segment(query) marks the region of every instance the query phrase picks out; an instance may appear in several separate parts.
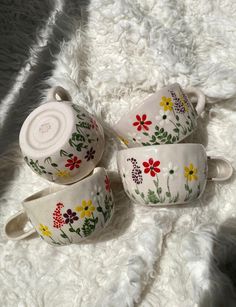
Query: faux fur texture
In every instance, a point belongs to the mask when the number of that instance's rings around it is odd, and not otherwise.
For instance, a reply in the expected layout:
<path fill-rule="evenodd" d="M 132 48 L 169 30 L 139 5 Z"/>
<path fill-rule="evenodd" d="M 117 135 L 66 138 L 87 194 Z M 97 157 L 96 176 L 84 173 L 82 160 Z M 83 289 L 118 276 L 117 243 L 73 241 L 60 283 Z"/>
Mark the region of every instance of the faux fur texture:
<path fill-rule="evenodd" d="M 0 8 L 0 116 L 1 120 L 0 141 L 1 159 L 0 163 L 1 185 L 0 225 L 1 229 L 0 248 L 0 306 L 71 306 L 140 306 L 147 307 L 236 306 L 235 279 L 236 229 L 235 222 L 236 212 L 235 205 L 236 197 L 235 176 L 225 184 L 209 183 L 201 200 L 184 207 L 159 209 L 141 207 L 130 202 L 124 193 L 116 174 L 116 153 L 120 145 L 111 132 L 112 125 L 131 108 L 141 100 L 168 83 L 178 82 L 184 87 L 188 85 L 197 86 L 205 92 L 209 104 L 204 115 L 199 120 L 199 129 L 187 140 L 204 144 L 210 154 L 226 156 L 235 167 L 236 125 L 235 101 L 236 97 L 236 4 L 234 0 L 215 1 L 173 0 L 158 1 L 142 0 L 40 1 L 29 2 L 12 0 L 1 1 Z M 112 178 L 116 204 L 116 209 L 113 221 L 100 237 L 80 245 L 56 248 L 49 246 L 37 237 L 19 242 L 6 241 L 2 229 L 7 217 L 21 208 L 20 201 L 31 193 L 49 185 L 34 174 L 24 164 L 18 148 L 18 135 L 21 124 L 29 112 L 43 101 L 46 88 L 53 85 L 61 85 L 69 90 L 75 103 L 82 105 L 100 119 L 106 131 L 106 146 L 101 165 L 113 171 Z"/>

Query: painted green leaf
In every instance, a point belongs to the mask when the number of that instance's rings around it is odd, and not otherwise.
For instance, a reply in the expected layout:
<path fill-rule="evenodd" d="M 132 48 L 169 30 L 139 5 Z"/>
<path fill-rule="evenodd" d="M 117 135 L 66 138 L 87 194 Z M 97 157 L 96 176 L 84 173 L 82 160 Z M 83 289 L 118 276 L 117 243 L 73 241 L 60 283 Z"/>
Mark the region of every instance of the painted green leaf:
<path fill-rule="evenodd" d="M 102 208 L 101 207 L 97 207 L 97 211 L 100 212 L 102 212 Z"/>
<path fill-rule="evenodd" d="M 173 131 L 177 133 L 179 132 L 179 129 L 178 128 L 174 128 Z"/>
<path fill-rule="evenodd" d="M 137 194 L 141 194 L 140 193 L 138 189 L 135 189 L 135 193 Z"/>
<path fill-rule="evenodd" d="M 182 125 L 180 123 L 176 123 L 176 126 L 179 127 Z"/>
<path fill-rule="evenodd" d="M 153 180 L 154 183 L 157 188 L 158 188 L 158 182 L 155 180 Z"/>
<path fill-rule="evenodd" d="M 163 133 L 164 132 L 164 128 L 161 128 L 160 131 L 160 133 Z"/>
<path fill-rule="evenodd" d="M 51 166 L 56 167 L 57 167 L 59 166 L 55 163 L 51 163 Z"/>
<path fill-rule="evenodd" d="M 156 195 L 154 191 L 151 191 L 149 188 L 148 192 L 148 196 L 147 194 L 148 199 L 151 203 L 155 204 L 160 202 Z"/>
<path fill-rule="evenodd" d="M 62 236 L 60 237 L 67 238 L 67 235 L 65 234 L 59 234 Z"/>
<path fill-rule="evenodd" d="M 179 194 L 178 192 L 174 199 L 174 203 L 176 203 L 179 199 Z"/>
<path fill-rule="evenodd" d="M 162 193 L 162 188 L 160 186 L 157 191 L 159 195 L 160 194 Z"/>
<path fill-rule="evenodd" d="M 149 134 L 147 132 L 143 132 L 143 135 L 148 136 Z"/>
<path fill-rule="evenodd" d="M 173 143 L 176 142 L 177 138 L 174 136 L 173 135 L 172 140 Z"/>
<path fill-rule="evenodd" d="M 70 233 L 71 232 L 75 232 L 76 231 L 72 228 L 69 228 Z"/>
<path fill-rule="evenodd" d="M 166 196 L 169 197 L 171 197 L 171 193 L 170 192 L 166 192 Z"/>
<path fill-rule="evenodd" d="M 185 185 L 185 190 L 188 191 L 189 191 L 189 187 L 186 183 Z"/>
<path fill-rule="evenodd" d="M 179 117 L 180 116 L 176 115 L 176 120 L 179 121 Z"/>
<path fill-rule="evenodd" d="M 80 234 L 80 228 L 77 228 L 76 231 L 77 234 Z"/>

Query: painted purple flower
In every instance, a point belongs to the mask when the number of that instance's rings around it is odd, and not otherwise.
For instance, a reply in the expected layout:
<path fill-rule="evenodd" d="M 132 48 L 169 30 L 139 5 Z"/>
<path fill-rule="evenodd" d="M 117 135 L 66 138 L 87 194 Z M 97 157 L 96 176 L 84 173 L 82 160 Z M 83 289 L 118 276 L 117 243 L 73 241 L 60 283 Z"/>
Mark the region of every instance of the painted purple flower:
<path fill-rule="evenodd" d="M 87 161 L 94 159 L 95 151 L 92 146 L 90 149 L 90 150 L 87 151 L 85 158 Z"/>
<path fill-rule="evenodd" d="M 143 180 L 141 167 L 137 165 L 137 160 L 133 158 L 128 159 L 126 160 L 131 162 L 133 166 L 132 173 L 132 177 L 133 181 L 137 184 L 142 184 Z"/>
<path fill-rule="evenodd" d="M 185 108 L 181 100 L 179 100 L 181 99 L 177 97 L 175 92 L 171 90 L 170 89 L 170 93 L 174 102 L 174 109 L 176 113 L 180 113 L 182 114 L 186 112 Z"/>
<path fill-rule="evenodd" d="M 63 215 L 65 219 L 65 222 L 66 224 L 71 223 L 71 225 L 74 221 L 78 220 L 78 216 L 77 216 L 76 212 L 74 212 L 70 209 L 68 209 Z"/>

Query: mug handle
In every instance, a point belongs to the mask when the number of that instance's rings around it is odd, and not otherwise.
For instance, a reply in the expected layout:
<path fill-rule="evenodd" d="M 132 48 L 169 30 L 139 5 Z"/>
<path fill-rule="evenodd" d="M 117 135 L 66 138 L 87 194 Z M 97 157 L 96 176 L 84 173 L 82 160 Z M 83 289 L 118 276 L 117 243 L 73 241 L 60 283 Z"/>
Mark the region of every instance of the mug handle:
<path fill-rule="evenodd" d="M 71 101 L 71 97 L 67 90 L 60 86 L 57 86 L 50 89 L 47 94 L 47 101 Z M 59 97 L 60 99 L 56 98 Z"/>
<path fill-rule="evenodd" d="M 26 231 L 24 230 L 24 226 L 29 220 L 24 210 L 21 210 L 19 211 L 8 219 L 4 227 L 4 231 L 7 238 L 13 240 L 18 241 L 16 240 L 21 240 L 31 235 L 36 232 L 35 228 L 33 228 L 33 227 Z"/>
<path fill-rule="evenodd" d="M 200 115 L 203 111 L 205 107 L 205 97 L 204 93 L 200 90 L 194 87 L 188 87 L 188 88 L 184 90 L 187 94 L 194 94 L 197 98 L 197 103 L 196 108 L 195 108 L 198 115 Z"/>
<path fill-rule="evenodd" d="M 233 168 L 230 162 L 226 159 L 222 157 L 209 156 L 207 157 L 208 161 L 207 160 L 208 168 L 208 176 L 207 180 L 210 181 L 222 182 L 227 180 L 230 179 L 233 173 Z M 216 163 L 216 168 L 215 166 Z"/>

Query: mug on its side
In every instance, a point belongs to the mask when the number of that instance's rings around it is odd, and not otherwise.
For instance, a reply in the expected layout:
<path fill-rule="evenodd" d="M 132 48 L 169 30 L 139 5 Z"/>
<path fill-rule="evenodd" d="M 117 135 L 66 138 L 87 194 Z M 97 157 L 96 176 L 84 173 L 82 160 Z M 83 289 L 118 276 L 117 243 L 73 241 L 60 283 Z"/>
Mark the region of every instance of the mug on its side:
<path fill-rule="evenodd" d="M 37 231 L 41 238 L 50 244 L 56 246 L 77 243 L 92 235 L 107 225 L 113 215 L 114 207 L 113 197 L 108 176 L 104 168 L 94 168 L 93 174 L 77 183 L 69 186 L 53 186 L 43 190 L 29 197 L 22 202 L 23 209 L 8 219 L 5 225 L 5 233 L 8 239 L 17 240 L 23 239 L 29 236 L 36 231 Z M 24 230 L 24 226 L 29 219 L 34 227 L 26 231 Z"/>
<path fill-rule="evenodd" d="M 205 105 L 205 96 L 200 90 L 193 87 L 184 90 L 176 83 L 163 88 L 145 100 L 132 110 L 125 116 L 119 120 L 117 124 L 114 126 L 114 130 L 121 141 L 129 147 L 147 146 L 151 145 L 168 144 L 178 143 L 192 133 L 197 126 L 197 117 L 203 112 Z M 198 101 L 195 109 L 187 95 L 188 94 L 195 95 Z"/>
<path fill-rule="evenodd" d="M 104 135 L 103 128 L 94 117 L 81 107 L 71 103 L 69 94 L 63 87 L 56 87 L 49 90 L 47 101 L 49 102 L 43 104 L 30 113 L 24 122 L 21 129 L 19 137 L 19 142 L 24 159 L 30 168 L 36 173 L 46 179 L 61 184 L 69 184 L 79 180 L 91 173 L 101 159 L 104 149 Z M 59 96 L 61 100 L 57 100 Z"/>
<path fill-rule="evenodd" d="M 188 203 L 197 199 L 201 196 L 205 188 L 207 180 L 218 181 L 224 181 L 230 178 L 233 172 L 233 169 L 229 161 L 220 157 L 208 157 L 204 148 L 201 144 L 173 144 L 154 146 L 125 149 L 118 152 L 117 158 L 118 168 L 123 184 L 125 191 L 130 198 L 137 203 L 144 205 L 172 205 Z M 211 170 L 208 171 L 208 165 L 214 161 L 216 165 L 211 165 Z"/>

